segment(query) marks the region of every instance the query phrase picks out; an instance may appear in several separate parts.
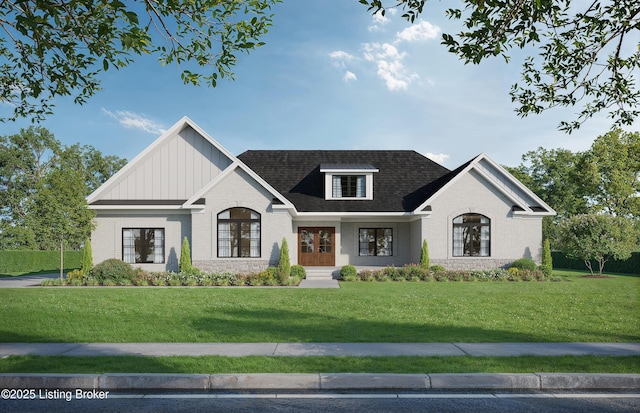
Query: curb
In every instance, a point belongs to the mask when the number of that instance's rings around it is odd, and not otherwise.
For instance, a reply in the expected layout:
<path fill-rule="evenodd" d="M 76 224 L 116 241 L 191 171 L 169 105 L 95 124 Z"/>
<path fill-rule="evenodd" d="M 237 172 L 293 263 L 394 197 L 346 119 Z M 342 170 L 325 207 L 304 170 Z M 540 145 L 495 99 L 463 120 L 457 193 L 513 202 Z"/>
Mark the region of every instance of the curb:
<path fill-rule="evenodd" d="M 334 374 L 330 373 L 316 374 L 129 374 L 122 373 L 92 374 L 35 374 L 5 373 L 0 375 L 0 389 L 88 389 L 116 391 L 121 390 L 204 390 L 221 391 L 254 390 L 450 390 L 523 390 L 536 391 L 559 390 L 627 390 L 640 391 L 640 374 L 575 374 L 553 373 L 518 374 L 487 374 L 483 373 L 465 374 L 362 374 L 354 373 Z"/>

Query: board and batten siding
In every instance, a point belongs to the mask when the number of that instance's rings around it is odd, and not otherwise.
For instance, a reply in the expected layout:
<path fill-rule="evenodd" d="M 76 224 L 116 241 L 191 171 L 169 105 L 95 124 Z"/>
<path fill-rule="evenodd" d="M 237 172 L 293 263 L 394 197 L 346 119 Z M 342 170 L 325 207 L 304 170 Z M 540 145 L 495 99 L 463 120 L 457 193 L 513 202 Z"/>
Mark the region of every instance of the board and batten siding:
<path fill-rule="evenodd" d="M 231 160 L 205 138 L 190 127 L 185 127 L 179 133 L 163 142 L 137 163 L 136 167 L 111 186 L 110 190 L 101 195 L 102 200 L 151 200 L 188 199 L 213 179 L 222 171 L 231 164 Z"/>

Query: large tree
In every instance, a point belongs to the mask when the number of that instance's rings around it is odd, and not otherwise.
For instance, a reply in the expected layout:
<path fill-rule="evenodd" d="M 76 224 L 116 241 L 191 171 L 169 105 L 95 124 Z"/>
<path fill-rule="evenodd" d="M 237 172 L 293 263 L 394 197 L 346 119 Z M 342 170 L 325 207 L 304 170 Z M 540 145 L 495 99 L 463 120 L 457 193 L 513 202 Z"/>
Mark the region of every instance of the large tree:
<path fill-rule="evenodd" d="M 13 113 L 7 114 L 0 113 L 0 121 L 25 117 L 39 120 L 51 113 L 55 96 L 73 96 L 76 103 L 83 103 L 100 89 L 100 73 L 112 68 L 117 69 L 130 64 L 136 55 L 155 54 L 163 65 L 175 63 L 181 67 L 183 82 L 195 84 L 207 83 L 215 86 L 218 78 L 233 77 L 232 69 L 236 62 L 238 53 L 247 52 L 263 44 L 260 39 L 266 32 L 271 23 L 270 7 L 281 0 L 178 0 L 172 1 L 150 0 L 70 0 L 12 0 L 0 2 L 0 103 L 4 103 L 4 110 L 13 106 Z"/>
<path fill-rule="evenodd" d="M 46 129 L 39 127 L 32 127 L 13 135 L 0 137 L 0 249 L 57 249 L 62 235 L 68 248 L 77 248 L 90 234 L 94 212 L 87 208 L 85 197 L 98 185 L 125 164 L 125 160 L 111 156 L 105 157 L 93 147 L 76 145 L 65 147 Z"/>
<path fill-rule="evenodd" d="M 544 217 L 543 222 L 543 237 L 549 239 L 553 247 L 557 247 L 559 238 L 558 229 L 558 223 L 567 218 L 577 214 L 587 213 L 589 209 L 589 195 L 584 184 L 584 177 L 581 171 L 583 167 L 584 157 L 583 153 L 574 153 L 565 149 L 554 149 L 548 150 L 541 147 L 534 151 L 530 151 L 522 156 L 522 163 L 517 167 L 513 168 L 507 167 L 509 171 L 555 210 L 557 215 L 553 217 Z"/>
<path fill-rule="evenodd" d="M 598 212 L 603 212 L 613 215 L 640 218 L 640 132 L 626 132 L 620 129 L 615 129 L 597 138 L 585 155 L 584 168 L 580 171 L 583 177 L 592 202 Z"/>
<path fill-rule="evenodd" d="M 443 34 L 442 43 L 466 63 L 478 64 L 490 57 L 500 56 L 509 62 L 512 49 L 523 49 L 531 55 L 522 62 L 522 82 L 513 85 L 510 93 L 513 101 L 519 105 L 516 110 L 522 117 L 559 106 L 573 106 L 580 102 L 584 105 L 576 119 L 561 122 L 560 128 L 569 132 L 600 111 L 609 112 L 616 125 L 631 124 L 639 114 L 640 91 L 636 84 L 640 62 L 640 48 L 637 43 L 640 26 L 640 3 L 636 0 L 462 0 L 462 7 L 449 8 L 446 13 L 449 18 L 462 21 L 463 30 L 456 34 Z M 428 0 L 358 0 L 374 13 L 384 13 L 387 8 L 400 8 L 405 18 L 412 22 L 426 9 Z"/>
<path fill-rule="evenodd" d="M 601 214 L 580 214 L 565 220 L 562 225 L 561 238 L 561 245 L 563 250 L 568 257 L 582 259 L 593 276 L 594 270 L 591 261 L 596 261 L 598 265 L 598 274 L 601 275 L 606 262 L 612 258 L 622 260 L 628 259 L 637 247 L 638 236 L 631 220 L 624 217 Z"/>
<path fill-rule="evenodd" d="M 543 222 L 543 235 L 551 240 L 553 248 L 559 247 L 559 223 L 575 215 L 590 213 L 600 213 L 628 218 L 635 226 L 640 226 L 640 132 L 630 133 L 617 128 L 601 136 L 596 138 L 589 150 L 575 153 L 565 149 L 550 149 L 539 148 L 523 155 L 521 164 L 514 168 L 506 168 L 556 210 L 558 216 L 545 218 Z"/>

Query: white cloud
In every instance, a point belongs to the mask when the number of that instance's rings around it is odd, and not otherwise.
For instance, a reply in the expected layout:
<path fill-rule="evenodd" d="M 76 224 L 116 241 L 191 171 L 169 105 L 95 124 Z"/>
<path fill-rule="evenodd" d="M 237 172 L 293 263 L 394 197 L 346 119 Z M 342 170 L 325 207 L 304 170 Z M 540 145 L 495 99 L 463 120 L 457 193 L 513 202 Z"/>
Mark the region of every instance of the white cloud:
<path fill-rule="evenodd" d="M 396 47 L 388 43 L 363 43 L 364 56 L 365 60 L 371 61 L 375 61 L 383 59 L 401 60 L 407 53 L 400 53 Z"/>
<path fill-rule="evenodd" d="M 425 154 L 426 157 L 437 163 L 442 164 L 451 156 L 447 154 L 434 154 L 429 152 Z"/>
<path fill-rule="evenodd" d="M 329 54 L 330 58 L 336 60 L 344 60 L 348 61 L 353 59 L 355 57 L 350 54 L 346 52 L 341 50 L 336 50 L 338 51 L 334 51 Z"/>
<path fill-rule="evenodd" d="M 114 119 L 118 121 L 119 124 L 129 129 L 138 129 L 153 134 L 160 135 L 166 131 L 161 125 L 152 120 L 147 118 L 143 115 L 128 111 L 118 111 L 112 112 L 103 108 L 102 111 Z"/>
<path fill-rule="evenodd" d="M 334 66 L 340 68 L 344 68 L 347 62 L 349 62 L 355 59 L 353 55 L 341 50 L 330 52 L 329 56 L 332 61 Z"/>
<path fill-rule="evenodd" d="M 345 76 L 344 74 L 343 81 L 346 82 L 353 81 L 357 80 L 357 76 L 352 72 L 350 71 L 346 71 Z"/>
<path fill-rule="evenodd" d="M 364 59 L 375 63 L 377 67 L 377 73 L 380 78 L 384 80 L 388 90 L 394 91 L 397 90 L 406 90 L 411 82 L 419 77 L 416 73 L 408 74 L 401 61 L 406 55 L 406 53 L 400 53 L 396 47 L 387 43 L 364 43 L 363 50 Z"/>
<path fill-rule="evenodd" d="M 384 16 L 380 10 L 373 15 L 373 24 L 368 27 L 368 30 L 371 32 L 379 31 L 382 30 L 382 26 L 388 24 L 390 20 L 385 15 Z"/>
<path fill-rule="evenodd" d="M 396 37 L 397 41 L 405 41 L 409 42 L 425 40 L 429 40 L 437 38 L 440 32 L 440 28 L 426 21 L 420 21 L 401 31 L 396 33 Z"/>

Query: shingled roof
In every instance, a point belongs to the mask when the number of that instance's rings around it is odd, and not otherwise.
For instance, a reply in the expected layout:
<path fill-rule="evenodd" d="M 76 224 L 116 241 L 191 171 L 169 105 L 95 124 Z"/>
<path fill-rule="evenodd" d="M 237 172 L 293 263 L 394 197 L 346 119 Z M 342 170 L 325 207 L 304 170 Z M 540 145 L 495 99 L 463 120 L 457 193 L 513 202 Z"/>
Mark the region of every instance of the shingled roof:
<path fill-rule="evenodd" d="M 414 151 L 396 151 L 352 150 L 348 151 L 308 150 L 248 150 L 237 157 L 293 204 L 299 212 L 411 212 L 456 175 L 451 171 Z M 374 173 L 374 200 L 325 200 L 324 187 L 324 173 L 320 172 L 321 164 L 348 165 L 365 165 L 377 168 L 379 172 Z"/>

